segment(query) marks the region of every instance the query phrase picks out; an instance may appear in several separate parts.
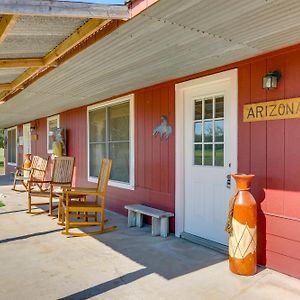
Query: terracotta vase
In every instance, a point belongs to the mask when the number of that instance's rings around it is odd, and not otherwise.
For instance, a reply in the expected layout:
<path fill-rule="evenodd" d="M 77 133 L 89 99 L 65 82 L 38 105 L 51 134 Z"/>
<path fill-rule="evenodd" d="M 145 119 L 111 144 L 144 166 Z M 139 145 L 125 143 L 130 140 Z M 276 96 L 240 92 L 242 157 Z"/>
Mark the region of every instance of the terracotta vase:
<path fill-rule="evenodd" d="M 24 168 L 27 169 L 31 167 L 32 160 L 31 162 L 31 154 L 27 153 L 26 155 L 25 153 Z"/>
<path fill-rule="evenodd" d="M 251 183 L 255 176 L 253 175 L 235 174 L 231 176 L 236 180 L 237 192 L 233 207 L 232 228 L 232 232 L 229 238 L 229 266 L 231 271 L 236 274 L 249 276 L 250 275 L 254 275 L 256 272 L 257 256 L 256 252 L 257 238 L 257 209 L 256 202 L 253 196 L 251 195 L 250 190 Z"/>

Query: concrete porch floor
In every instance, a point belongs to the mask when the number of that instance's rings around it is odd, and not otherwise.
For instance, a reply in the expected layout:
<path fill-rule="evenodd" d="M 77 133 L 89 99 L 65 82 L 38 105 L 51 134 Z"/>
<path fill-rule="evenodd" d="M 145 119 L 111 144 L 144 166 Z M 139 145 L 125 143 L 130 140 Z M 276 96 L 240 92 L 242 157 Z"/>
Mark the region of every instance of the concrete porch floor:
<path fill-rule="evenodd" d="M 300 281 L 269 269 L 260 269 L 258 274 L 252 277 L 237 276 L 229 272 L 227 258 L 217 252 L 171 236 L 166 239 L 159 237 L 151 237 L 149 226 L 139 228 L 127 228 L 127 218 L 114 213 L 107 213 L 110 223 L 118 226 L 118 231 L 94 237 L 68 238 L 60 233 L 61 227 L 57 225 L 57 220 L 49 217 L 45 214 L 33 216 L 26 214 L 26 193 L 12 192 L 9 177 L 0 176 L 0 196 L 7 196 L 1 200 L 7 205 L 0 208 L 0 299 L 190 299 L 300 299 Z"/>

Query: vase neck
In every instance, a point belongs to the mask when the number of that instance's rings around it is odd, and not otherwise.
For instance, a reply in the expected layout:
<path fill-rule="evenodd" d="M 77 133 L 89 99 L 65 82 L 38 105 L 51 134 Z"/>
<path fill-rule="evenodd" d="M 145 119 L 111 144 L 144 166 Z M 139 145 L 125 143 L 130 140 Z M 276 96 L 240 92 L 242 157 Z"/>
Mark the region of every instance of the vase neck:
<path fill-rule="evenodd" d="M 251 183 L 254 177 L 254 175 L 239 174 L 235 174 L 233 175 L 232 175 L 236 182 L 237 189 L 240 191 L 249 191 L 251 186 Z"/>

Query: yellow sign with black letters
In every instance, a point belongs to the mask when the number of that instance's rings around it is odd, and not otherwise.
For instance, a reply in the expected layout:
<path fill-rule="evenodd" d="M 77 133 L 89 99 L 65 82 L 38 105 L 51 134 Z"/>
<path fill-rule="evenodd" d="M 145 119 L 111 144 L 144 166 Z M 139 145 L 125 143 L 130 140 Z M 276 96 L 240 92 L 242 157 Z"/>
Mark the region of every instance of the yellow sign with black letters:
<path fill-rule="evenodd" d="M 244 105 L 243 110 L 243 122 L 252 122 L 270 120 L 275 120 L 296 118 L 300 118 L 300 98 L 292 98 L 288 99 L 264 102 L 249 104 Z"/>

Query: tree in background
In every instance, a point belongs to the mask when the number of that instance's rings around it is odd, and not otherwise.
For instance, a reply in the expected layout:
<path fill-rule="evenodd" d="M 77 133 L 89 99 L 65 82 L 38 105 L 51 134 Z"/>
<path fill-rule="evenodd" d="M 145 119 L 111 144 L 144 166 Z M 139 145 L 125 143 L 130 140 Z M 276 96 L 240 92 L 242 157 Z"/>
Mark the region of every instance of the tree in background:
<path fill-rule="evenodd" d="M 0 129 L 0 148 L 4 148 L 4 129 Z"/>

